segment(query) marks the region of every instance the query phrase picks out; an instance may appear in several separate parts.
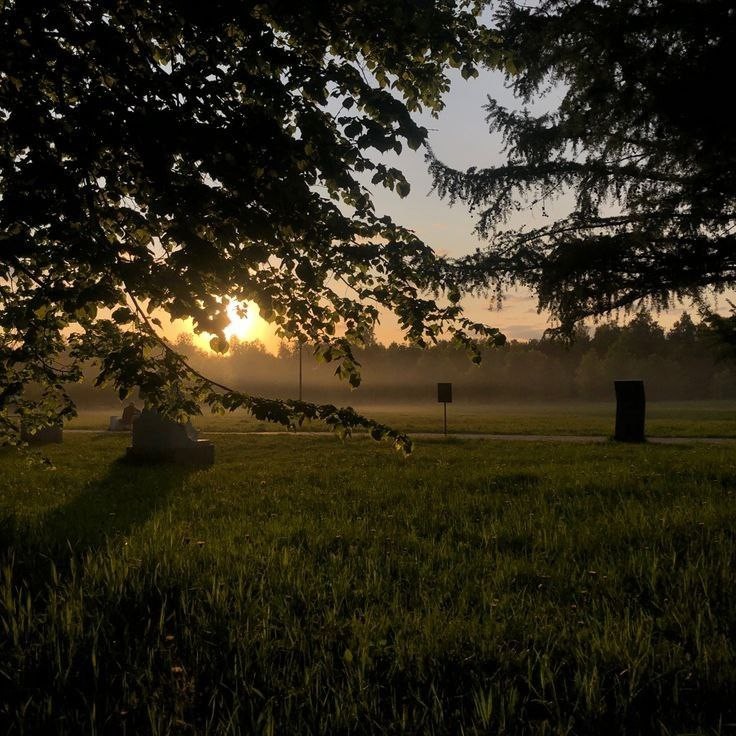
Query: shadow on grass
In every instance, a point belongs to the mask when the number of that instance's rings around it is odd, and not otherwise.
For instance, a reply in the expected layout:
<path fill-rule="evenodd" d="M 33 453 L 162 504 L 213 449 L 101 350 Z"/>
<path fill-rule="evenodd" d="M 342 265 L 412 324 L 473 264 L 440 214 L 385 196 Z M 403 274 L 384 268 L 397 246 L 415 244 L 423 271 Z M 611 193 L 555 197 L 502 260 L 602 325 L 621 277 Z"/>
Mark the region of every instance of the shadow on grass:
<path fill-rule="evenodd" d="M 39 520 L 29 523 L 20 523 L 11 517 L 0 522 L 0 549 L 35 550 L 51 553 L 61 547 L 78 555 L 101 546 L 108 538 L 126 536 L 135 528 L 145 523 L 153 516 L 170 505 L 174 497 L 183 489 L 186 479 L 195 469 L 164 464 L 132 464 L 119 459 L 110 463 L 104 476 L 91 478 L 67 501 L 51 510 Z"/>

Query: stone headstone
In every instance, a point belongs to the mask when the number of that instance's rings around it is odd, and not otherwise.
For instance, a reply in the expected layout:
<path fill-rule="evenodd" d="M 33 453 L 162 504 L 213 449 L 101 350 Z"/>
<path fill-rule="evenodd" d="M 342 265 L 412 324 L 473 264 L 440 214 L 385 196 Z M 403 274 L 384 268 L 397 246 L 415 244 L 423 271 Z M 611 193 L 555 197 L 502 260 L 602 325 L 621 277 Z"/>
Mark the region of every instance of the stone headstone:
<path fill-rule="evenodd" d="M 126 431 L 126 429 L 123 425 L 121 417 L 115 416 L 109 416 L 109 424 L 108 431 L 115 431 L 113 432 L 122 431 Z"/>
<path fill-rule="evenodd" d="M 640 380 L 616 380 L 614 384 L 617 403 L 616 416 L 615 437 L 616 441 L 631 442 L 645 442 L 645 418 L 646 404 L 644 388 L 644 382 Z"/>
<path fill-rule="evenodd" d="M 21 422 L 21 440 L 31 445 L 38 446 L 50 444 L 61 444 L 63 441 L 63 429 L 62 424 L 56 424 L 33 431 L 25 427 Z"/>
<path fill-rule="evenodd" d="M 133 425 L 137 420 L 142 412 L 131 401 L 123 410 L 121 420 L 122 425 L 128 429 L 132 429 Z"/>
<path fill-rule="evenodd" d="M 208 466 L 214 464 L 214 446 L 210 441 L 198 439 L 197 432 L 190 423 L 184 424 L 163 417 L 155 409 L 144 409 L 133 425 L 132 436 L 132 446 L 128 448 L 126 457 L 131 460 L 146 462 L 173 462 L 181 464 L 200 465 Z"/>
<path fill-rule="evenodd" d="M 110 416 L 108 431 L 123 432 L 131 431 L 135 422 L 136 422 L 141 413 L 139 409 L 131 402 L 124 409 L 121 416 Z"/>

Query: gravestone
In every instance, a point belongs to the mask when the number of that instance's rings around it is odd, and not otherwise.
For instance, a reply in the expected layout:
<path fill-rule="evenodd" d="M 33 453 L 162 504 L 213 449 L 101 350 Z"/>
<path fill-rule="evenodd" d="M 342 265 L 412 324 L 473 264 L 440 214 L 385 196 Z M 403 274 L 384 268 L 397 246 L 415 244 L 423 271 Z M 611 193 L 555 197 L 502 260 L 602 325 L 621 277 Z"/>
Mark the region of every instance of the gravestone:
<path fill-rule="evenodd" d="M 50 444 L 61 444 L 63 441 L 63 427 L 61 423 L 51 425 L 35 430 L 28 429 L 21 421 L 20 435 L 22 441 L 33 446 L 40 446 Z"/>
<path fill-rule="evenodd" d="M 108 431 L 118 432 L 127 431 L 122 422 L 122 418 L 114 415 L 109 417 L 109 422 Z"/>
<path fill-rule="evenodd" d="M 198 439 L 198 433 L 191 423 L 182 424 L 161 416 L 155 409 L 144 409 L 133 425 L 132 436 L 132 446 L 127 449 L 126 459 L 138 462 L 170 462 L 181 464 L 208 466 L 214 464 L 214 446 L 210 441 Z"/>
<path fill-rule="evenodd" d="M 644 388 L 644 382 L 640 380 L 616 380 L 614 384 L 617 403 L 616 416 L 615 437 L 616 441 L 631 442 L 645 442 L 645 416 L 646 404 Z"/>
<path fill-rule="evenodd" d="M 113 416 L 110 417 L 108 431 L 130 431 L 137 420 L 141 413 L 134 403 L 130 402 L 123 410 L 121 417 Z"/>

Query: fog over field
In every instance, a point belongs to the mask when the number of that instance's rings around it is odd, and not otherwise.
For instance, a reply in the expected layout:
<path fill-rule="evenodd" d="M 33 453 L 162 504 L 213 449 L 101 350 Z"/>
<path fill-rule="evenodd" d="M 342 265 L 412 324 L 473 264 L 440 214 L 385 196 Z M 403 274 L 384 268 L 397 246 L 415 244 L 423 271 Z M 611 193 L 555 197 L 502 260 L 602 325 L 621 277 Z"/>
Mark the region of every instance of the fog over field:
<path fill-rule="evenodd" d="M 485 351 L 481 365 L 474 365 L 465 351 L 444 341 L 427 350 L 393 343 L 387 347 L 374 341 L 355 351 L 362 368 L 362 384 L 355 390 L 335 376 L 335 365 L 316 361 L 311 346 L 305 345 L 302 351 L 302 393 L 304 400 L 361 406 L 426 405 L 436 401 L 436 382 L 453 382 L 454 402 L 466 405 L 529 402 L 612 401 L 614 379 L 643 378 L 649 400 L 712 400 L 736 398 L 736 371 L 725 347 L 704 323 L 696 324 L 685 314 L 666 332 L 649 314 L 641 313 L 625 326 L 602 324 L 593 331 L 580 331 L 572 345 L 549 339 L 524 342 L 511 341 L 504 347 Z M 181 335 L 176 343 L 195 369 L 232 388 L 255 394 L 297 399 L 299 388 L 299 355 L 296 346 L 284 343 L 276 356 L 260 344 L 234 341 L 225 357 L 194 347 L 190 336 Z M 93 389 L 91 379 L 70 389 L 81 409 L 120 406 L 117 394 L 111 390 Z"/>

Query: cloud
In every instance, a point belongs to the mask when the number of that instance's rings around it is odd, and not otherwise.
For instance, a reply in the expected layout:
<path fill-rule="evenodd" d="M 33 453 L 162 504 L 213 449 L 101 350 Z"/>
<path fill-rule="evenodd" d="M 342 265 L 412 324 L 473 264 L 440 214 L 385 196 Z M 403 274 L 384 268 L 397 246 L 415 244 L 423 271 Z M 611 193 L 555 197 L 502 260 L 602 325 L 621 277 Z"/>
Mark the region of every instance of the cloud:
<path fill-rule="evenodd" d="M 501 327 L 501 329 L 508 339 L 513 339 L 522 340 L 537 339 L 541 338 L 544 331 L 544 326 L 528 324 L 512 324 Z"/>

